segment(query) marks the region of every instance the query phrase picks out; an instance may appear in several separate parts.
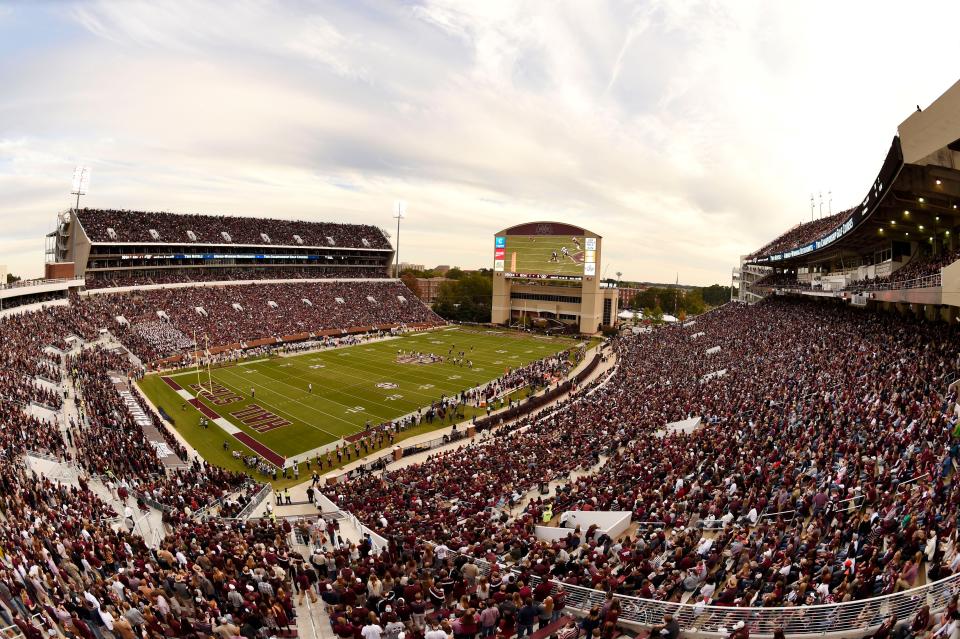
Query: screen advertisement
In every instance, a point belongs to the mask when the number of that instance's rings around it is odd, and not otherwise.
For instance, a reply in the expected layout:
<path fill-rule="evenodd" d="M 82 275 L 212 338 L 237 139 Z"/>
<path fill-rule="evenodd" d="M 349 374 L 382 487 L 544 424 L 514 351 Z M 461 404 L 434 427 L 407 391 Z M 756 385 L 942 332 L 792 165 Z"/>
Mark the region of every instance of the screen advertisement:
<path fill-rule="evenodd" d="M 510 235 L 495 237 L 494 270 L 513 276 L 559 277 L 571 277 L 592 276 L 596 274 L 596 238 L 579 236 L 539 235 Z"/>

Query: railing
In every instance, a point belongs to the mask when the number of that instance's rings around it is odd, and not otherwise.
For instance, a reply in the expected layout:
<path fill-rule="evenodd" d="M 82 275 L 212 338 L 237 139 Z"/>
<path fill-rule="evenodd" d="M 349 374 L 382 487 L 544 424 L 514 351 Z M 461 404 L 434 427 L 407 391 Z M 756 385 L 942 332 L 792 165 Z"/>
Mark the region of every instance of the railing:
<path fill-rule="evenodd" d="M 0 634 L 5 638 L 18 639 L 16 638 L 26 637 L 20 627 L 14 624 L 14 625 L 0 627 Z M 35 613 L 28 620 L 30 625 L 41 630 L 43 629 L 43 622 L 46 617 L 40 613 Z"/>
<path fill-rule="evenodd" d="M 925 472 L 905 481 L 898 484 L 896 491 L 897 491 L 897 495 L 903 494 L 907 489 L 912 488 L 913 485 L 929 477 L 929 472 Z"/>
<path fill-rule="evenodd" d="M 272 489 L 270 485 L 264 484 L 261 489 L 242 510 L 238 514 L 236 518 L 239 519 L 245 519 L 249 517 L 253 511 L 257 509 L 272 493 Z"/>
<path fill-rule="evenodd" d="M 765 513 L 759 516 L 756 524 L 758 524 L 765 520 L 775 519 L 779 518 L 786 522 L 792 522 L 796 517 L 797 511 L 792 509 L 791 510 L 787 510 L 770 513 Z"/>
<path fill-rule="evenodd" d="M 856 496 L 839 501 L 835 512 L 840 513 L 846 512 L 854 510 L 858 510 L 862 507 L 865 500 L 865 495 L 856 495 Z"/>
<path fill-rule="evenodd" d="M 614 595 L 621 605 L 620 622 L 642 627 L 661 623 L 665 614 L 674 615 L 687 635 L 728 636 L 734 625 L 742 621 L 754 637 L 771 637 L 776 629 L 782 629 L 788 637 L 819 636 L 864 636 L 878 626 L 891 614 L 896 614 L 899 621 L 908 621 L 924 605 L 929 605 L 932 612 L 941 611 L 960 590 L 960 572 L 940 581 L 897 593 L 844 603 L 789 607 L 744 607 L 706 606 L 646 599 L 624 595 Z M 553 593 L 562 586 L 566 594 L 566 607 L 586 615 L 593 606 L 602 606 L 606 599 L 606 592 L 550 580 Z M 486 561 L 473 558 L 482 575 L 489 575 L 491 566 Z M 535 586 L 542 580 L 533 574 L 528 585 Z"/>
<path fill-rule="evenodd" d="M 378 554 L 388 547 L 389 543 L 386 539 L 365 525 L 350 512 L 341 510 L 340 512 L 353 524 L 362 537 L 368 538 L 370 542 L 372 550 L 375 554 Z"/>
<path fill-rule="evenodd" d="M 17 288 L 61 283 L 71 281 L 66 278 L 54 278 L 52 279 L 44 279 L 22 280 L 10 283 L 4 283 L 0 284 L 0 290 L 5 290 Z"/>
<path fill-rule="evenodd" d="M 942 273 L 937 273 L 908 280 L 873 284 L 868 282 L 853 283 L 843 290 L 850 292 L 858 292 L 907 289 L 919 288 L 938 287 L 942 286 Z"/>
<path fill-rule="evenodd" d="M 44 460 L 55 463 L 60 463 L 64 460 L 59 459 L 55 456 L 49 453 L 32 450 L 27 450 L 24 454 L 31 457 Z"/>
<path fill-rule="evenodd" d="M 133 491 L 134 497 L 142 500 L 144 504 L 157 510 L 168 513 L 173 513 L 178 512 L 178 510 L 169 505 L 163 504 L 155 500 L 153 497 L 146 493 Z"/>

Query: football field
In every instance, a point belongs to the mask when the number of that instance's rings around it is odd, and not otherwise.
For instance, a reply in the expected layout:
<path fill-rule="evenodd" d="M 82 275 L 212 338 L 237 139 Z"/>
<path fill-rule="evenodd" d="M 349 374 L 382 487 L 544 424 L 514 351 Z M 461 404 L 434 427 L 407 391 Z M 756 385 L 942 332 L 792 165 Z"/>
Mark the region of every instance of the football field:
<path fill-rule="evenodd" d="M 242 448 L 241 443 L 264 456 L 261 446 L 284 458 L 293 458 L 367 428 L 412 413 L 442 398 L 485 383 L 512 369 L 577 345 L 569 338 L 539 336 L 494 329 L 455 326 L 386 340 L 307 353 L 252 360 L 226 366 L 148 376 L 139 382 L 142 390 L 175 421 L 176 427 L 204 457 L 215 463 L 223 462 L 222 443 L 228 440 L 232 449 Z M 462 350 L 473 367 L 448 362 L 426 363 L 400 361 L 397 351 L 428 353 L 444 357 Z M 207 429 L 198 427 L 201 411 L 212 421 Z"/>

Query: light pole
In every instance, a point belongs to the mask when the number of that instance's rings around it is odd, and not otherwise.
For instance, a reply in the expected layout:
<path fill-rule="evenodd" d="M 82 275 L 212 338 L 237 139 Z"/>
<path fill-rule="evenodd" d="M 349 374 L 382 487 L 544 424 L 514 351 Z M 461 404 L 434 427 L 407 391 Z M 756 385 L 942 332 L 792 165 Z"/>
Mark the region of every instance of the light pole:
<path fill-rule="evenodd" d="M 394 213 L 393 217 L 397 219 L 397 234 L 395 252 L 395 277 L 400 278 L 399 267 L 399 257 L 400 235 L 400 222 L 406 211 L 406 203 L 402 200 L 395 200 Z"/>
<path fill-rule="evenodd" d="M 74 171 L 73 182 L 71 191 L 71 195 L 76 195 L 75 211 L 79 209 L 80 196 L 87 194 L 89 188 L 90 172 L 90 168 L 85 166 L 77 166 Z"/>

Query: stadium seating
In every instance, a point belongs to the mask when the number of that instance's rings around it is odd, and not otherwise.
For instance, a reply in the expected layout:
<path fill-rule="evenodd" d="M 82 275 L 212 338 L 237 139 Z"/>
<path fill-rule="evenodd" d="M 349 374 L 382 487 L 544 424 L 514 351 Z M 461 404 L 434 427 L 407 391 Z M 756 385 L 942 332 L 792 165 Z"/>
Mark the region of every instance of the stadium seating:
<path fill-rule="evenodd" d="M 158 269 L 151 271 L 149 275 L 135 276 L 119 276 L 112 272 L 100 275 L 96 272 L 88 272 L 86 276 L 86 288 L 94 289 L 182 283 L 287 279 L 330 278 L 385 278 L 388 274 L 380 267 L 323 267 L 301 268 L 293 267 L 227 268 L 212 268 L 174 269 L 168 270 Z"/>
<path fill-rule="evenodd" d="M 797 225 L 748 256 L 749 258 L 753 258 L 776 254 L 802 247 L 818 239 L 827 235 L 847 221 L 853 214 L 856 209 L 850 209 L 836 214 L 818 219 L 810 222 Z"/>
<path fill-rule="evenodd" d="M 72 335 L 91 341 L 98 337 L 96 323 L 81 305 L 10 316 L 0 319 L 5 346 L 1 353 L 4 374 L 0 381 L 0 455 L 5 459 L 0 470 L 0 538 L 4 539 L 0 578 L 0 618 L 9 629 L 5 635 L 39 639 L 44 636 L 97 638 L 146 636 L 150 637 L 226 635 L 254 637 L 260 631 L 277 634 L 294 622 L 295 609 L 290 595 L 296 562 L 289 556 L 283 527 L 264 521 L 257 524 L 232 523 L 228 520 L 196 521 L 188 515 L 250 482 L 246 477 L 196 463 L 184 470 L 164 475 L 141 429 L 128 416 L 108 378 L 107 371 L 134 373 L 129 360 L 95 346 L 74 357 L 59 357 L 50 347 L 67 350 Z M 128 487 L 170 507 L 169 531 L 160 548 L 151 549 L 140 536 L 128 533 L 119 513 L 90 490 L 88 477 L 101 474 L 125 495 Z M 61 433 L 56 422 L 32 416 L 31 401 L 51 408 L 61 404 L 47 393 L 37 394 L 33 379 L 62 380 L 61 364 L 78 380 L 82 395 L 80 420 Z M 73 454 L 90 475 L 78 477 L 79 487 L 71 487 L 30 471 L 20 457 L 26 452 L 71 461 Z M 238 511 L 224 500 L 218 512 L 229 517 Z M 183 450 L 171 435 L 166 443 L 182 456 Z"/>
<path fill-rule="evenodd" d="M 0 318 L 6 345 L 0 353 L 0 451 L 8 462 L 0 470 L 0 530 L 8 563 L 0 564 L 0 616 L 31 638 L 48 629 L 94 639 L 131 630 L 152 636 L 277 633 L 293 621 L 295 591 L 323 595 L 339 637 L 355 636 L 373 610 L 383 624 L 400 623 L 416 638 L 426 631 L 427 612 L 457 616 L 449 631 L 464 639 L 477 633 L 488 600 L 495 601 L 502 636 L 529 620 L 559 633 L 566 631 L 564 591 L 544 586 L 545 576 L 567 585 L 667 601 L 697 601 L 728 606 L 795 606 L 870 598 L 947 576 L 960 568 L 955 525 L 959 502 L 950 479 L 960 451 L 953 438 L 958 328 L 894 315 L 867 314 L 836 305 L 776 298 L 751 307 L 729 304 L 684 325 L 613 339 L 619 367 L 538 416 L 497 429 L 461 449 L 436 453 L 423 462 L 377 476 L 361 474 L 328 495 L 389 541 L 385 553 L 371 557 L 369 544 L 315 553 L 306 564 L 290 555 L 285 528 L 267 522 L 244 524 L 226 519 L 199 520 L 193 515 L 217 506 L 220 517 L 234 516 L 256 486 L 246 477 L 188 459 L 176 440 L 151 413 L 152 422 L 186 466 L 165 471 L 117 393 L 110 375 L 136 376 L 143 372 L 119 351 L 93 346 L 65 356 L 72 334 L 91 343 L 105 324 L 136 353 L 158 355 L 184 347 L 156 325 L 137 334 L 112 320 L 122 314 L 135 326 L 163 310 L 181 336 L 199 327 L 229 341 L 261 324 L 277 335 L 303 328 L 433 319 L 421 304 L 409 308 L 395 297 L 404 290 L 396 281 L 347 285 L 333 282 L 200 287 L 74 298 L 70 306 Z M 17 458 L 27 450 L 78 463 L 89 476 L 111 478 L 143 509 L 147 500 L 163 509 L 169 533 L 156 552 L 116 523 L 121 514 L 91 491 L 84 476 L 73 489 L 32 474 Z M 630 510 L 639 528 L 620 541 L 572 534 L 544 543 L 533 532 L 547 510 Z M 48 388 L 66 372 L 80 391 L 79 418 L 62 431 L 31 408 L 57 409 L 65 400 Z M 502 380 L 492 393 L 563 374 L 566 362 L 546 360 Z M 527 491 L 580 470 L 579 478 L 550 497 L 530 497 L 516 519 L 504 514 Z M 613 598 L 583 622 L 612 636 L 621 611 Z M 666 424 L 699 415 L 704 424 L 694 432 L 671 431 Z M 239 319 L 221 328 L 209 319 L 232 314 Z M 481 575 L 477 564 L 506 564 Z"/>
<path fill-rule="evenodd" d="M 960 250 L 954 250 L 938 256 L 928 255 L 918 255 L 897 270 L 890 276 L 864 280 L 855 282 L 847 287 L 851 290 L 878 290 L 886 288 L 898 288 L 910 284 L 928 286 L 940 286 L 939 276 L 943 268 L 960 259 Z M 934 282 L 922 280 L 934 276 Z"/>
<path fill-rule="evenodd" d="M 618 340 L 619 370 L 606 385 L 541 421 L 499 431 L 492 438 L 379 477 L 365 476 L 339 487 L 331 497 L 401 549 L 429 540 L 484 560 L 508 556 L 522 571 L 543 568 L 567 583 L 673 602 L 692 592 L 722 605 L 797 605 L 861 599 L 914 586 L 921 567 L 942 576 L 957 568 L 953 523 L 958 513 L 951 484 L 942 482 L 960 453 L 952 443 L 954 394 L 946 394 L 960 344 L 957 328 L 780 299 L 751 308 L 729 305 L 697 320 L 696 328 L 666 328 L 647 338 Z M 534 538 L 533 527 L 548 504 L 536 498 L 518 520 L 502 520 L 490 512 L 545 481 L 594 466 L 601 454 L 611 459 L 552 499 L 552 510 L 629 510 L 646 528 L 619 542 L 573 544 L 572 538 L 548 544 Z M 700 415 L 707 425 L 691 434 L 662 432 L 667 422 Z M 723 345 L 719 353 L 705 353 L 712 345 Z"/>
<path fill-rule="evenodd" d="M 79 298 L 75 303 L 100 326 L 116 330 L 126 346 L 147 363 L 182 352 L 184 345 L 192 345 L 194 334 L 202 347 L 232 345 L 260 338 L 272 338 L 327 330 L 402 324 L 436 324 L 442 321 L 401 283 L 393 281 L 357 283 L 343 282 L 297 283 L 156 289 L 129 293 L 107 294 Z M 169 320 L 170 330 L 160 330 L 158 311 L 162 311 Z M 116 324 L 116 316 L 124 316 L 130 324 L 126 329 Z"/>
<path fill-rule="evenodd" d="M 163 212 L 145 212 L 121 210 L 79 209 L 76 213 L 78 220 L 90 239 L 95 242 L 195 243 L 294 246 L 300 245 L 295 236 L 299 236 L 304 246 L 391 249 L 381 230 L 373 226 L 365 225 L 208 215 L 188 215 Z M 157 238 L 151 234 L 151 230 L 157 232 Z"/>
<path fill-rule="evenodd" d="M 773 272 L 766 275 L 753 282 L 750 286 L 754 290 L 768 288 L 810 289 L 809 283 L 802 283 L 798 281 L 795 273 L 777 273 Z"/>

